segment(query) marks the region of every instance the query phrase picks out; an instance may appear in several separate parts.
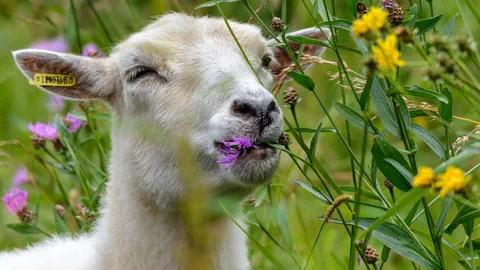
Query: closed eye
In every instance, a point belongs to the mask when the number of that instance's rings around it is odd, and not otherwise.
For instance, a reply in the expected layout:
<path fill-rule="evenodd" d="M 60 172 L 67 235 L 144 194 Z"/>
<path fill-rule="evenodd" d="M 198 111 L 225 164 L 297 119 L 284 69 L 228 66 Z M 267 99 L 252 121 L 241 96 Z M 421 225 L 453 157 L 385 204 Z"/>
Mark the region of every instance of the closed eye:
<path fill-rule="evenodd" d="M 156 76 L 162 78 L 163 82 L 167 80 L 162 76 L 160 76 L 156 70 L 152 68 L 145 66 L 135 66 L 126 71 L 126 78 L 127 82 L 132 83 L 137 81 L 140 79 L 151 76 Z"/>

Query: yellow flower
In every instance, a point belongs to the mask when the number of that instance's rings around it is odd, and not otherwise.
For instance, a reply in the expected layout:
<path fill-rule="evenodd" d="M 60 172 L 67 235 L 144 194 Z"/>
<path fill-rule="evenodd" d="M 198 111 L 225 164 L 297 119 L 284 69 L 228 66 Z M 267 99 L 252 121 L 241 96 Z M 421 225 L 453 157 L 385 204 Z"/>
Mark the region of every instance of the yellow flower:
<path fill-rule="evenodd" d="M 352 31 L 356 37 L 360 37 L 365 35 L 369 32 L 377 33 L 381 29 L 384 27 L 387 22 L 388 16 L 388 12 L 384 11 L 379 8 L 375 7 L 371 7 L 367 13 L 363 15 L 361 19 L 355 20 L 352 26 Z"/>
<path fill-rule="evenodd" d="M 427 167 L 420 167 L 418 173 L 414 178 L 412 183 L 414 187 L 426 187 L 430 186 L 434 184 L 433 181 L 435 177 L 435 173 L 434 172 L 431 168 Z"/>
<path fill-rule="evenodd" d="M 384 27 L 387 22 L 388 17 L 389 13 L 386 11 L 384 11 L 379 8 L 375 7 L 371 7 L 368 13 L 367 13 L 362 16 L 362 19 L 372 31 L 377 31 Z"/>
<path fill-rule="evenodd" d="M 372 47 L 372 52 L 373 50 L 374 57 L 377 62 L 380 69 L 386 71 L 391 70 L 389 71 L 395 72 L 397 67 L 402 67 L 406 63 L 400 59 L 400 53 L 397 48 L 397 38 L 395 34 L 389 34 L 384 41 L 380 39 L 377 39 L 377 45 Z"/>
<path fill-rule="evenodd" d="M 453 166 L 449 166 L 445 172 L 445 173 L 438 175 L 439 181 L 435 184 L 434 188 L 440 188 L 440 196 L 445 197 L 450 191 L 454 190 L 458 192 L 462 189 L 468 184 L 472 177 L 465 177 L 464 172 L 460 169 Z"/>
<path fill-rule="evenodd" d="M 366 35 L 369 30 L 368 26 L 367 25 L 363 20 L 359 19 L 358 19 L 354 21 L 352 25 L 352 30 L 354 34 L 356 37 L 360 37 L 364 35 Z"/>

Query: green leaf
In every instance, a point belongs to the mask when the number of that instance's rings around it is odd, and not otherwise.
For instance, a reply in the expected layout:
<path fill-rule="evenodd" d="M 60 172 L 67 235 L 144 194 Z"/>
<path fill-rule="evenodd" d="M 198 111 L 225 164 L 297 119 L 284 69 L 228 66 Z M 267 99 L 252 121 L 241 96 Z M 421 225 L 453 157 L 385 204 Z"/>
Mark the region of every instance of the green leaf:
<path fill-rule="evenodd" d="M 448 102 L 444 103 L 440 103 L 439 109 L 439 113 L 442 119 L 450 123 L 453 121 L 453 112 L 452 114 L 453 108 L 453 100 L 451 92 L 447 87 L 445 87 L 441 90 L 441 94 L 447 98 Z"/>
<path fill-rule="evenodd" d="M 415 188 L 417 189 L 413 189 L 406 194 L 401 197 L 386 213 L 376 219 L 363 234 L 364 235 L 372 231 L 380 226 L 390 218 L 398 213 L 407 207 L 421 199 L 428 191 L 427 189 L 421 189 Z"/>
<path fill-rule="evenodd" d="M 329 44 L 323 41 L 316 39 L 309 38 L 301 36 L 287 36 L 287 38 L 295 43 L 302 44 L 310 44 L 317 45 L 329 48 L 332 48 Z"/>
<path fill-rule="evenodd" d="M 364 111 L 366 107 L 368 100 L 370 96 L 370 93 L 373 83 L 374 76 L 369 76 L 366 83 L 361 95 L 360 100 L 360 106 L 362 111 Z"/>
<path fill-rule="evenodd" d="M 380 118 L 388 131 L 396 137 L 401 139 L 400 130 L 396 118 L 394 114 L 393 108 L 391 103 L 385 92 L 376 77 L 373 82 L 371 90 L 371 94 L 373 101 L 375 105 Z"/>
<path fill-rule="evenodd" d="M 415 24 L 417 20 L 418 8 L 417 4 L 414 4 L 411 8 L 407 9 L 407 12 L 406 12 L 410 18 L 408 21 L 408 27 L 413 27 Z"/>
<path fill-rule="evenodd" d="M 54 218 L 54 222 L 56 231 L 57 234 L 61 234 L 65 233 L 65 230 L 62 224 L 62 222 L 60 218 L 55 210 L 55 206 L 53 206 L 52 210 Z"/>
<path fill-rule="evenodd" d="M 346 0 L 346 2 L 348 9 L 353 17 L 357 18 L 357 12 L 356 5 L 357 1 L 355 0 Z"/>
<path fill-rule="evenodd" d="M 428 269 L 440 269 L 439 264 L 431 259 L 432 255 L 425 253 L 424 249 L 419 242 L 414 239 L 406 230 L 394 224 L 387 222 L 382 222 L 382 224 L 373 230 L 372 236 L 379 241 L 401 256 L 406 258 Z M 374 219 L 368 218 L 359 218 L 357 227 L 365 230 L 370 227 L 374 223 Z M 342 224 L 344 223 L 340 220 L 332 218 L 328 221 L 331 223 Z M 349 222 L 346 222 L 346 224 L 354 226 L 354 220 Z M 322 217 L 320 220 L 324 220 Z M 366 235 L 366 232 L 362 233 Z"/>
<path fill-rule="evenodd" d="M 389 163 L 397 169 L 409 182 L 413 182 L 412 181 L 414 177 L 413 173 L 408 169 L 403 166 L 398 162 L 397 161 L 390 158 L 386 158 L 385 161 Z"/>
<path fill-rule="evenodd" d="M 457 13 L 449 20 L 444 29 L 444 37 L 449 38 L 451 35 L 453 31 L 455 22 L 456 19 L 459 14 L 460 13 Z"/>
<path fill-rule="evenodd" d="M 310 146 L 310 151 L 309 156 L 313 156 L 315 159 L 315 154 L 319 138 L 322 128 L 323 122 L 320 122 L 320 123 L 311 141 Z"/>
<path fill-rule="evenodd" d="M 379 136 L 375 136 L 374 143 L 371 152 L 375 159 L 377 165 L 380 170 L 385 177 L 396 187 L 405 192 L 409 191 L 412 188 L 409 179 L 407 178 L 390 163 L 385 160 L 388 158 L 394 160 L 404 167 L 411 171 L 412 171 L 406 160 L 398 150 L 383 139 Z"/>
<path fill-rule="evenodd" d="M 447 216 L 451 205 L 452 199 L 451 197 L 448 197 L 444 199 L 440 214 L 436 223 L 435 222 L 434 233 L 435 237 L 440 238 L 443 233 L 442 230 L 443 225 Z"/>
<path fill-rule="evenodd" d="M 194 9 L 199 9 L 208 7 L 215 6 L 220 3 L 226 3 L 237 2 L 240 0 L 218 0 L 214 1 L 209 1 L 199 5 Z"/>
<path fill-rule="evenodd" d="M 349 122 L 356 126 L 362 128 L 360 129 L 365 129 L 366 126 L 368 132 L 374 135 L 376 135 L 374 131 L 368 123 L 367 121 L 361 114 L 339 102 L 334 102 L 334 106 L 338 113 Z"/>
<path fill-rule="evenodd" d="M 276 218 L 277 224 L 279 229 L 282 237 L 283 247 L 290 252 L 294 251 L 293 250 L 293 240 L 290 229 L 288 224 L 288 220 L 285 213 L 281 208 L 277 208 L 276 211 L 277 213 Z"/>
<path fill-rule="evenodd" d="M 443 14 L 439 14 L 439 15 L 430 18 L 419 20 L 417 20 L 414 24 L 414 28 L 418 29 L 417 35 L 422 35 L 424 34 L 435 27 L 436 24 L 440 21 L 443 16 Z"/>
<path fill-rule="evenodd" d="M 448 103 L 449 101 L 447 97 L 442 94 L 429 90 L 428 90 L 417 85 L 412 86 L 414 87 L 406 87 L 405 89 L 408 94 L 412 96 L 438 100 L 439 101 L 444 103 Z"/>
<path fill-rule="evenodd" d="M 23 235 L 27 235 L 38 234 L 39 232 L 36 227 L 35 227 L 30 224 L 25 223 L 21 223 L 19 224 L 7 224 L 6 226 L 10 229 L 18 233 Z"/>
<path fill-rule="evenodd" d="M 318 10 L 318 12 L 322 18 L 323 21 L 328 21 L 328 17 L 332 18 L 331 13 L 330 15 L 328 9 L 325 9 L 325 5 L 324 5 L 323 1 L 311 0 L 311 3 L 317 5 L 313 8 L 316 10 Z"/>
<path fill-rule="evenodd" d="M 428 116 L 423 110 L 419 109 L 417 110 L 410 110 L 409 113 L 411 118 L 414 118 L 424 116 Z"/>
<path fill-rule="evenodd" d="M 308 192 L 316 197 L 321 201 L 329 205 L 333 202 L 332 201 L 328 199 L 327 198 L 327 197 L 322 194 L 321 193 L 319 189 L 304 182 L 300 180 L 294 180 L 294 182 L 298 184 L 304 189 Z"/>
<path fill-rule="evenodd" d="M 319 25 L 320 27 L 325 28 L 329 28 L 330 26 L 330 25 L 335 29 L 341 29 L 346 31 L 352 33 L 351 26 L 352 26 L 352 22 L 347 20 L 339 19 L 335 20 L 331 20 L 333 21 L 329 22 L 326 20 L 324 21 L 327 21 L 320 24 Z"/>
<path fill-rule="evenodd" d="M 472 220 L 474 220 L 478 218 L 480 218 L 480 210 L 466 205 L 463 205 L 459 210 L 455 216 L 452 221 L 445 229 L 445 233 L 451 235 L 456 228 L 460 225 Z"/>
<path fill-rule="evenodd" d="M 446 150 L 442 143 L 432 134 L 427 130 L 421 126 L 416 124 L 412 124 L 411 126 L 411 130 L 427 144 L 433 151 L 433 152 L 439 156 L 441 160 L 445 161 L 447 159 L 447 155 Z"/>
<path fill-rule="evenodd" d="M 396 95 L 392 98 L 394 98 L 396 103 L 398 107 L 401 118 L 407 129 L 408 131 L 409 129 L 411 124 L 410 113 L 409 115 L 409 110 L 404 100 L 401 95 Z"/>
<path fill-rule="evenodd" d="M 288 76 L 289 76 L 296 82 L 307 89 L 311 91 L 314 91 L 315 87 L 315 83 L 313 81 L 309 76 L 293 71 L 289 71 L 288 73 L 287 71 Z"/>

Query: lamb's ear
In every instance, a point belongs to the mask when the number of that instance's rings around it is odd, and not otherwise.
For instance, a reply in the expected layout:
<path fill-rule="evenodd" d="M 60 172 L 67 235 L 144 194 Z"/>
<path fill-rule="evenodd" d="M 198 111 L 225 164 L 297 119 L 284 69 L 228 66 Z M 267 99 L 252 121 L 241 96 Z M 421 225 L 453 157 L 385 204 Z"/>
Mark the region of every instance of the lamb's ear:
<path fill-rule="evenodd" d="M 285 49 L 279 46 L 273 47 L 275 61 L 271 65 L 272 74 L 277 75 L 284 69 L 289 66 L 293 63 Z M 331 35 L 330 31 L 325 28 L 319 29 L 315 27 L 311 28 L 305 29 L 288 34 L 287 36 L 301 36 L 326 42 L 330 39 Z M 313 56 L 317 56 L 321 55 L 325 51 L 325 47 L 318 45 L 308 44 L 304 44 L 303 54 L 307 54 Z M 289 45 L 295 54 L 296 57 L 300 48 L 300 44 L 294 42 L 289 40 Z M 269 45 L 279 43 L 273 39 L 268 41 Z"/>
<path fill-rule="evenodd" d="M 29 80 L 33 84 L 50 93 L 69 99 L 79 100 L 84 99 L 101 99 L 111 103 L 115 103 L 120 90 L 121 84 L 119 76 L 114 66 L 109 58 L 100 58 L 86 57 L 68 54 L 59 53 L 43 50 L 26 49 L 12 52 L 18 67 Z M 75 78 L 64 76 L 61 75 L 69 75 Z"/>

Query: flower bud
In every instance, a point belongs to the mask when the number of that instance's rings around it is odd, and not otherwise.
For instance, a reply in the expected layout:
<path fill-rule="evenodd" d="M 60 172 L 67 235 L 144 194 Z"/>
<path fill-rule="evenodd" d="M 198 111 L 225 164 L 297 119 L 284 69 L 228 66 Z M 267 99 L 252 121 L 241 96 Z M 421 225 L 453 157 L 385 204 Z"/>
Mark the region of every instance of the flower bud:
<path fill-rule="evenodd" d="M 65 208 L 61 205 L 55 205 L 55 211 L 58 216 L 58 217 L 63 218 L 65 215 Z"/>
<path fill-rule="evenodd" d="M 54 148 L 56 152 L 61 152 L 64 148 L 64 146 L 59 138 L 56 139 L 52 141 Z"/>
<path fill-rule="evenodd" d="M 278 143 L 282 145 L 287 146 L 290 144 L 291 140 L 288 134 L 284 132 L 282 132 L 279 138 Z"/>
<path fill-rule="evenodd" d="M 432 47 L 436 49 L 438 52 L 447 51 L 449 50 L 447 41 L 444 37 L 436 36 L 430 36 L 427 41 L 427 44 Z"/>
<path fill-rule="evenodd" d="M 27 208 L 29 207 L 26 206 L 21 209 L 21 210 L 17 212 L 17 215 L 21 222 L 26 223 L 31 223 L 33 219 L 34 215 L 32 211 Z"/>
<path fill-rule="evenodd" d="M 427 68 L 424 72 L 427 79 L 433 81 L 431 82 L 435 82 L 441 79 L 442 71 L 437 68 Z"/>
<path fill-rule="evenodd" d="M 271 24 L 272 29 L 275 31 L 282 31 L 284 27 L 284 23 L 282 19 L 278 17 L 273 17 Z"/>
<path fill-rule="evenodd" d="M 401 25 L 404 18 L 404 12 L 402 8 L 402 7 L 397 4 L 395 4 L 394 8 L 388 10 L 389 12 L 389 17 L 388 15 L 389 22 L 395 26 Z"/>
<path fill-rule="evenodd" d="M 387 189 L 392 190 L 393 190 L 394 186 L 386 177 L 384 180 L 384 185 Z"/>
<path fill-rule="evenodd" d="M 368 13 L 368 8 L 365 3 L 361 2 L 359 2 L 359 4 L 358 2 L 356 6 L 357 12 L 357 18 L 360 19 L 362 18 L 364 14 Z"/>
<path fill-rule="evenodd" d="M 399 40 L 407 44 L 412 42 L 413 40 L 413 35 L 411 31 L 406 27 L 402 25 L 400 25 L 395 28 L 394 32 L 398 39 Z"/>
<path fill-rule="evenodd" d="M 35 134 L 31 136 L 31 140 L 32 144 L 33 147 L 38 150 L 39 149 L 43 148 L 45 145 L 46 140 L 43 138 Z"/>
<path fill-rule="evenodd" d="M 467 56 L 470 56 L 474 54 L 476 50 L 476 45 L 474 41 L 470 39 L 465 38 L 460 36 L 455 39 L 455 44 L 458 51 Z"/>
<path fill-rule="evenodd" d="M 249 196 L 245 199 L 244 204 L 247 207 L 254 207 L 256 203 L 256 199 L 255 197 L 250 195 L 251 196 Z"/>
<path fill-rule="evenodd" d="M 376 61 L 372 56 L 368 56 L 364 61 L 363 63 L 364 65 L 367 69 L 369 76 L 373 75 L 378 69 L 378 65 Z"/>
<path fill-rule="evenodd" d="M 284 102 L 285 104 L 294 105 L 298 102 L 298 95 L 296 89 L 292 87 L 288 87 L 284 92 Z"/>

